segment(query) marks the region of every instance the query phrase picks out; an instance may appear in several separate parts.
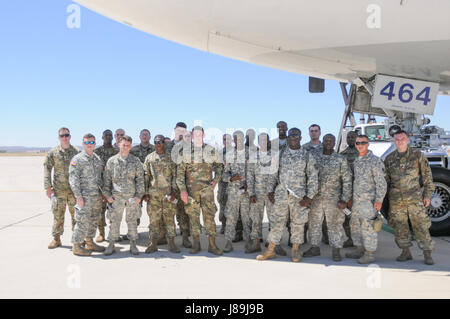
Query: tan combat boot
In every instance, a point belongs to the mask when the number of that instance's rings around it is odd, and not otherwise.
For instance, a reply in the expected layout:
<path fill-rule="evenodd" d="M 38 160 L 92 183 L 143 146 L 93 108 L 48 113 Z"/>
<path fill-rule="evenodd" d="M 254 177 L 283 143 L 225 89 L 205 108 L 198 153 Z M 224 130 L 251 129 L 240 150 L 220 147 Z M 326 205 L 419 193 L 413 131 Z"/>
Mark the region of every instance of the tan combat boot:
<path fill-rule="evenodd" d="M 105 239 L 105 228 L 103 226 L 99 226 L 99 235 L 96 237 L 95 241 L 98 243 L 100 243 L 104 241 Z"/>
<path fill-rule="evenodd" d="M 152 235 L 150 241 L 149 245 L 145 251 L 146 254 L 154 253 L 154 252 L 158 251 L 157 243 L 158 241 L 157 236 Z"/>
<path fill-rule="evenodd" d="M 246 253 L 250 253 L 259 252 L 263 251 L 261 249 L 260 240 L 258 239 L 253 239 L 252 244 L 245 252 Z"/>
<path fill-rule="evenodd" d="M 301 253 L 299 249 L 300 244 L 293 244 L 291 251 L 291 260 L 294 262 L 300 262 L 301 260 Z"/>
<path fill-rule="evenodd" d="M 115 254 L 115 249 L 114 242 L 116 241 L 111 240 L 109 243 L 109 244 L 104 253 L 104 255 L 108 256 L 113 254 L 114 252 Z"/>
<path fill-rule="evenodd" d="M 431 255 L 432 251 L 430 250 L 425 250 L 423 251 L 424 255 L 424 259 L 425 257 L 424 263 L 427 265 L 433 265 L 434 263 L 434 262 Z"/>
<path fill-rule="evenodd" d="M 234 250 L 233 249 L 232 241 L 228 240 L 227 241 L 223 251 L 226 253 L 228 253 Z"/>
<path fill-rule="evenodd" d="M 215 236 L 210 236 L 208 237 L 209 241 L 208 252 L 212 253 L 213 254 L 218 256 L 223 255 L 223 251 L 218 248 L 215 243 Z"/>
<path fill-rule="evenodd" d="M 412 260 L 412 256 L 409 248 L 404 248 L 402 251 L 401 255 L 396 258 L 396 260 L 400 262 L 404 262 L 408 260 Z"/>
<path fill-rule="evenodd" d="M 321 255 L 320 248 L 317 246 L 311 246 L 303 255 L 303 257 L 310 257 L 319 256 Z"/>
<path fill-rule="evenodd" d="M 85 248 L 90 251 L 101 252 L 105 251 L 105 247 L 100 246 L 95 244 L 92 238 L 86 238 L 86 241 Z"/>
<path fill-rule="evenodd" d="M 48 249 L 54 249 L 58 247 L 62 246 L 61 240 L 60 239 L 60 235 L 55 235 L 53 240 L 52 241 L 48 246 Z"/>
<path fill-rule="evenodd" d="M 139 255 L 139 251 L 136 245 L 136 240 L 130 240 L 130 253 L 133 255 Z"/>
<path fill-rule="evenodd" d="M 168 240 L 168 250 L 173 253 L 180 253 L 180 252 L 179 248 L 175 245 L 174 238 L 175 237 L 169 237 Z"/>
<path fill-rule="evenodd" d="M 364 254 L 364 248 L 361 246 L 356 246 L 356 249 L 353 251 L 349 253 L 346 253 L 345 256 L 347 258 L 357 259 L 361 258 Z"/>
<path fill-rule="evenodd" d="M 332 248 L 332 260 L 335 261 L 342 261 L 342 257 L 340 253 L 340 248 Z"/>
<path fill-rule="evenodd" d="M 358 263 L 361 264 L 367 264 L 375 262 L 375 258 L 374 253 L 375 252 L 365 251 L 364 255 L 362 257 L 358 259 Z"/>
<path fill-rule="evenodd" d="M 183 247 L 188 248 L 192 248 L 192 244 L 189 239 L 189 235 L 184 233 L 182 235 L 182 243 Z"/>
<path fill-rule="evenodd" d="M 264 254 L 260 255 L 257 256 L 256 259 L 261 261 L 269 259 L 272 259 L 276 257 L 275 249 L 276 245 L 273 243 L 269 242 L 269 244 L 268 248 L 265 252 Z"/>
<path fill-rule="evenodd" d="M 198 235 L 193 235 L 193 246 L 190 250 L 189 253 L 191 254 L 195 254 L 201 251 L 200 238 L 200 236 Z"/>
<path fill-rule="evenodd" d="M 77 256 L 90 256 L 92 252 L 82 247 L 80 243 L 74 243 L 73 246 L 73 254 Z"/>

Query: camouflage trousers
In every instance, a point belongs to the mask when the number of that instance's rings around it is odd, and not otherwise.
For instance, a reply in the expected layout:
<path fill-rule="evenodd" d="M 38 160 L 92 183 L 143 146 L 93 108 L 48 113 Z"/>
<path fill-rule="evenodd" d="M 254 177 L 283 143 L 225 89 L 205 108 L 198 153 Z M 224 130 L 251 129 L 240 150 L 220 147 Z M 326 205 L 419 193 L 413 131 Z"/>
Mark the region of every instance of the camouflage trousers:
<path fill-rule="evenodd" d="M 181 234 L 187 234 L 188 237 L 190 234 L 189 217 L 186 212 L 185 209 L 185 205 L 182 201 L 179 194 L 178 193 L 176 199 L 177 197 L 178 202 L 176 205 L 176 217 Z"/>
<path fill-rule="evenodd" d="M 152 236 L 159 238 L 162 233 L 167 234 L 168 237 L 171 238 L 176 236 L 174 218 L 176 209 L 174 204 L 170 203 L 165 197 L 161 197 L 151 196 L 151 198 L 147 205 L 147 211 L 150 221 L 150 232 Z M 160 226 L 163 225 L 164 229 Z"/>
<path fill-rule="evenodd" d="M 315 197 L 311 204 L 311 209 L 309 215 L 309 238 L 312 246 L 320 246 L 322 238 L 322 231 L 324 219 L 326 217 L 327 232 L 330 246 L 334 248 L 343 248 L 344 234 L 343 224 L 345 220 L 345 213 L 337 207 L 338 200 Z"/>
<path fill-rule="evenodd" d="M 217 210 L 214 199 L 214 192 L 210 187 L 208 190 L 189 194 L 195 201 L 194 203 L 189 203 L 184 205 L 186 213 L 189 217 L 191 235 L 195 236 L 199 236 L 201 233 L 200 212 L 202 213 L 205 229 L 208 236 L 215 236 L 216 234 L 215 214 Z"/>
<path fill-rule="evenodd" d="M 107 208 L 107 204 L 106 200 L 104 203 L 102 200 L 102 208 L 99 220 L 98 221 L 98 228 L 99 228 L 107 226 L 106 221 L 105 215 L 106 213 Z"/>
<path fill-rule="evenodd" d="M 390 200 L 389 223 L 394 230 L 395 241 L 399 248 L 404 249 L 412 246 L 410 230 L 408 222 L 408 218 L 410 220 L 414 234 L 416 240 L 420 249 L 427 250 L 434 250 L 434 242 L 431 238 L 429 230 L 431 223 L 430 217 L 426 213 L 426 209 L 421 201 L 417 201 L 409 203 L 397 203 Z"/>
<path fill-rule="evenodd" d="M 67 205 L 71 216 L 72 228 L 74 228 L 76 222 L 75 219 L 75 212 L 74 207 L 76 204 L 76 200 L 72 192 L 55 192 L 56 197 L 52 202 L 53 224 L 52 231 L 52 235 L 55 236 L 59 235 L 59 236 L 63 235 L 64 231 L 64 222 L 65 218 L 66 206 Z"/>
<path fill-rule="evenodd" d="M 114 195 L 115 201 L 111 204 L 108 205 L 108 211 L 106 216 L 110 221 L 110 230 L 108 236 L 108 241 L 115 241 L 119 239 L 120 235 L 120 226 L 122 219 L 124 210 L 126 210 L 126 221 L 128 229 L 127 237 L 131 240 L 138 240 L 137 223 L 137 219 L 141 217 L 141 212 L 140 205 L 136 203 L 130 203 L 129 200 L 131 196 Z"/>
<path fill-rule="evenodd" d="M 81 243 L 87 238 L 91 238 L 95 237 L 96 232 L 97 228 L 97 224 L 101 211 L 101 204 L 102 198 L 101 194 L 96 196 L 83 197 L 84 201 L 84 205 L 81 210 L 75 209 L 75 218 L 76 222 L 72 238 L 72 243 Z"/>
<path fill-rule="evenodd" d="M 364 247 L 365 250 L 371 252 L 375 252 L 377 248 L 377 232 L 373 230 L 374 220 L 369 219 L 358 212 L 352 210 L 350 221 L 351 233 L 353 242 L 355 246 L 359 246 Z"/>
<path fill-rule="evenodd" d="M 250 231 L 251 223 L 249 213 L 250 209 L 250 205 L 248 193 L 246 191 L 243 195 L 238 195 L 239 188 L 234 187 L 228 187 L 227 193 L 228 199 L 226 204 L 225 213 L 226 220 L 225 235 L 226 240 L 232 241 L 236 235 L 236 226 L 240 215 L 242 220 L 243 228 L 243 236 L 244 240 L 248 240 L 250 237 Z"/>
<path fill-rule="evenodd" d="M 217 200 L 219 204 L 219 219 L 223 225 L 226 222 L 225 212 L 227 200 L 227 189 L 228 183 L 222 182 L 218 182 L 218 187 Z"/>
<path fill-rule="evenodd" d="M 277 189 L 275 193 L 275 200 L 273 218 L 273 228 L 272 226 L 269 234 L 268 241 L 277 245 L 280 244 L 286 225 L 288 218 L 290 218 L 290 228 L 291 230 L 290 237 L 292 244 L 302 244 L 304 241 L 304 229 L 308 219 L 309 208 L 299 206 L 300 201 L 301 200 L 291 195 L 284 189 Z"/>
<path fill-rule="evenodd" d="M 269 220 L 270 227 L 272 227 L 273 221 L 272 222 L 273 216 L 273 205 L 270 201 L 267 195 L 263 196 L 257 196 L 257 203 L 250 203 L 250 214 L 251 228 L 250 239 L 262 239 L 262 225 L 264 213 L 264 208 L 266 208 L 266 212 Z"/>

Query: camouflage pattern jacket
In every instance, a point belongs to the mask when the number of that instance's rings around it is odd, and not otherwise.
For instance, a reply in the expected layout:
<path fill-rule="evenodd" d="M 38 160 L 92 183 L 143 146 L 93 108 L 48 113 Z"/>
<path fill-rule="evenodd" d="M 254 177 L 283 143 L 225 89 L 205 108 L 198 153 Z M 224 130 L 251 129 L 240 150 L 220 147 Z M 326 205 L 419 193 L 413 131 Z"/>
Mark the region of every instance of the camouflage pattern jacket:
<path fill-rule="evenodd" d="M 225 162 L 226 162 L 223 172 L 222 181 L 228 183 L 228 187 L 239 188 L 237 189 L 244 187 L 247 183 L 247 161 L 248 153 L 245 148 L 240 151 L 235 150 L 226 152 Z M 232 182 L 230 181 L 231 177 L 236 174 L 237 174 L 243 177 L 241 180 Z"/>
<path fill-rule="evenodd" d="M 145 183 L 146 194 L 153 196 L 163 197 L 177 191 L 178 189 L 176 183 L 176 165 L 171 159 L 169 154 L 166 152 L 160 156 L 156 151 L 147 156 L 144 163 Z"/>
<path fill-rule="evenodd" d="M 273 191 L 270 187 L 270 181 L 274 178 L 274 174 L 276 173 L 278 168 L 273 164 L 271 151 L 266 152 L 268 153 L 258 152 L 257 163 L 249 163 L 247 171 L 247 184 L 248 188 L 249 196 L 257 196 L 257 198 L 263 198 L 269 193 Z"/>
<path fill-rule="evenodd" d="M 144 163 L 145 160 L 148 155 L 155 151 L 155 149 L 154 145 L 150 144 L 148 145 L 150 146 L 145 147 L 140 144 L 136 146 L 135 146 L 130 150 L 130 154 L 136 157 L 140 160 L 141 163 Z"/>
<path fill-rule="evenodd" d="M 106 165 L 107 161 L 113 156 L 119 153 L 120 150 L 112 146 L 110 148 L 106 148 L 104 145 L 95 149 L 94 153 L 98 155 L 102 160 L 105 165 Z"/>
<path fill-rule="evenodd" d="M 80 150 L 74 146 L 70 145 L 70 147 L 65 151 L 60 145 L 50 150 L 46 156 L 44 163 L 44 188 L 46 189 L 49 187 L 53 188 L 57 192 L 72 192 L 70 188 L 69 181 L 69 168 L 72 158 L 80 152 Z M 52 180 L 52 171 L 54 168 L 53 183 Z"/>
<path fill-rule="evenodd" d="M 345 156 L 348 162 L 350 168 L 353 174 L 354 168 L 354 161 L 359 157 L 359 153 L 355 147 L 351 148 L 352 147 L 347 147 L 347 148 L 340 153 L 340 154 Z"/>
<path fill-rule="evenodd" d="M 97 196 L 101 195 L 103 184 L 102 176 L 104 164 L 98 155 L 94 153 L 90 156 L 84 151 L 74 157 L 71 162 L 69 170 L 69 180 L 70 186 L 76 198 L 81 197 Z"/>

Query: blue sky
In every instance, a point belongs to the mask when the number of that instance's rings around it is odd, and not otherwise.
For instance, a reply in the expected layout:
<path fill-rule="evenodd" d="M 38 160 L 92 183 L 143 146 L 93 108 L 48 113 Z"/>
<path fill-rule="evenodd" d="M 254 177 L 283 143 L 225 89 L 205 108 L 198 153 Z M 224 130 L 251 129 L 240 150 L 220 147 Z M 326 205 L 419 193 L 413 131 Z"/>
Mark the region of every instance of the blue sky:
<path fill-rule="evenodd" d="M 274 128 L 277 120 L 286 120 L 291 128 L 295 126 L 303 131 L 303 142 L 309 140 L 306 131 L 311 122 L 322 125 L 322 133 L 337 134 L 344 108 L 339 83 L 326 80 L 326 94 L 308 94 L 308 77 L 245 63 L 189 48 L 139 31 L 82 8 L 80 29 L 70 29 L 66 27 L 67 7 L 73 2 L 61 0 L 16 0 L 0 2 L 0 134 L 0 146 L 52 146 L 58 144 L 56 132 L 59 127 L 66 126 L 72 130 L 72 144 L 79 145 L 84 134 L 90 132 L 100 138 L 102 130 L 122 127 L 137 141 L 141 128 L 149 128 L 153 137 L 157 134 L 171 135 L 175 122 L 184 121 L 191 128 L 196 120 L 201 120 L 205 128 L 216 128 L 224 132 L 228 129 L 241 128 Z M 450 130 L 450 97 L 439 95 L 432 123 Z"/>

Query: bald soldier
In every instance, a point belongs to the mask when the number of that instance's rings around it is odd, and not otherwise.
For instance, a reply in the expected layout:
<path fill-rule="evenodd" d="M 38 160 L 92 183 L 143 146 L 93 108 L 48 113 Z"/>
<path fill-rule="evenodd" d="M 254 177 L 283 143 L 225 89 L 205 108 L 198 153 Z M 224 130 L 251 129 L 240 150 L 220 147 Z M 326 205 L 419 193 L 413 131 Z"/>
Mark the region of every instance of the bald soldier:
<path fill-rule="evenodd" d="M 396 260 L 402 262 L 413 259 L 409 247 L 412 246 L 408 219 L 411 223 L 412 227 L 419 248 L 423 249 L 425 264 L 430 265 L 434 264 L 431 254 L 434 248 L 434 243 L 431 238 L 429 230 L 431 223 L 430 217 L 426 214 L 426 209 L 430 204 L 432 195 L 434 191 L 434 186 L 432 174 L 428 161 L 420 149 L 414 149 L 408 146 L 409 142 L 408 134 L 404 131 L 400 131 L 394 134 L 394 140 L 397 150 L 387 156 L 385 160 L 386 172 L 386 178 L 388 186 L 388 193 L 390 206 L 389 217 L 389 221 L 394 230 L 395 242 L 402 251 L 401 255 Z M 420 183 L 421 180 L 423 184 L 423 191 Z"/>
<path fill-rule="evenodd" d="M 119 152 L 119 149 L 115 148 L 112 144 L 113 136 L 112 131 L 108 129 L 104 131 L 102 136 L 103 142 L 103 146 L 96 148 L 94 152 L 101 158 L 105 166 L 108 160 Z M 100 218 L 98 222 L 98 226 L 99 234 L 96 238 L 96 242 L 103 242 L 105 239 L 105 228 L 106 224 L 105 215 L 107 207 L 107 203 L 106 198 L 103 198 L 102 205 L 102 210 Z"/>
<path fill-rule="evenodd" d="M 64 217 L 67 204 L 72 220 L 72 230 L 75 225 L 74 207 L 76 202 L 73 192 L 70 187 L 69 182 L 69 166 L 72 158 L 81 151 L 70 144 L 71 135 L 68 128 L 61 128 L 58 132 L 58 138 L 60 142 L 59 146 L 54 148 L 48 152 L 44 162 L 44 187 L 48 198 L 52 200 L 53 225 L 52 230 L 53 239 L 47 248 L 52 249 L 62 246 L 60 237 L 64 232 Z M 54 174 L 52 179 L 52 170 Z"/>

